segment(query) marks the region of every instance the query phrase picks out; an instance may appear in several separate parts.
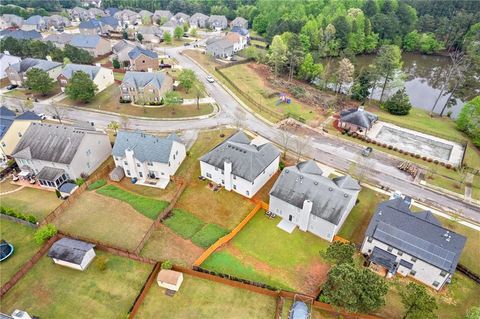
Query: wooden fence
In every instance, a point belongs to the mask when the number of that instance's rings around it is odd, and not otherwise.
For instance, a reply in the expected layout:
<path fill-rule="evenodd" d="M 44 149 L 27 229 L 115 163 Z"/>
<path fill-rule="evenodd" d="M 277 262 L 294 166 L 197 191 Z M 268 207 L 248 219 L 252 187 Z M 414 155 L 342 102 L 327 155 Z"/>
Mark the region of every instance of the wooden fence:
<path fill-rule="evenodd" d="M 159 272 L 161 263 L 157 262 L 151 272 L 148 278 L 134 302 L 132 306 L 129 311 L 128 319 L 133 319 L 137 313 L 145 298 L 147 294 L 153 283 L 154 283 L 158 273 Z"/>

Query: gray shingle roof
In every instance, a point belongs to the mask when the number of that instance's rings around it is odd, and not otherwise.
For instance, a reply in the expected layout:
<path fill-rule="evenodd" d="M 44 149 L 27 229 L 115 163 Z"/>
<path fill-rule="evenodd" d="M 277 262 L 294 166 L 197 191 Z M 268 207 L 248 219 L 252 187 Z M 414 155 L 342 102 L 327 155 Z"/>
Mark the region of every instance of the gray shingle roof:
<path fill-rule="evenodd" d="M 70 43 L 73 47 L 74 46 L 82 48 L 96 48 L 96 47 L 100 41 L 100 36 L 96 35 L 74 35 Z"/>
<path fill-rule="evenodd" d="M 368 129 L 378 120 L 378 116 L 372 113 L 366 111 L 362 109 L 352 109 L 348 110 L 340 112 L 340 117 L 341 121 L 353 124 Z"/>
<path fill-rule="evenodd" d="M 37 59 L 29 58 L 27 58 L 17 63 L 11 65 L 11 67 L 17 71 L 17 72 L 22 73 L 26 72 L 32 68 L 42 69 L 40 70 L 48 71 L 54 68 L 58 67 L 62 65 L 62 63 L 52 61 Z"/>
<path fill-rule="evenodd" d="M 243 25 L 249 22 L 244 18 L 242 17 L 236 17 L 231 23 L 231 25 L 235 26 L 236 25 L 241 24 L 239 25 Z"/>
<path fill-rule="evenodd" d="M 396 260 L 396 256 L 378 247 L 374 247 L 374 248 L 370 257 L 371 261 L 386 268 L 391 273 L 395 273 L 397 267 Z"/>
<path fill-rule="evenodd" d="M 127 71 L 123 80 L 122 84 L 126 83 L 137 88 L 144 88 L 146 85 L 151 84 L 156 88 L 160 89 L 164 82 L 166 77 L 165 73 L 159 72 L 143 72 Z"/>
<path fill-rule="evenodd" d="M 79 24 L 79 28 L 82 29 L 95 29 L 100 28 L 101 24 L 102 23 L 98 20 L 94 19 L 90 19 L 90 20 L 83 21 Z"/>
<path fill-rule="evenodd" d="M 298 164 L 295 166 L 286 167 L 282 172 L 270 192 L 270 195 L 301 209 L 306 199 L 312 201 L 312 214 L 323 219 L 328 221 L 333 224 L 337 225 L 345 213 L 348 214 L 345 210 L 352 197 L 360 191 L 360 187 L 357 182 L 348 176 L 343 179 L 336 179 L 332 180 L 326 177 L 322 176 L 322 172 L 318 166 L 314 161 L 309 160 Z M 348 183 L 343 182 L 348 179 Z"/>
<path fill-rule="evenodd" d="M 134 151 L 135 158 L 142 162 L 149 161 L 163 163 L 168 163 L 172 147 L 174 141 L 182 143 L 178 137 L 173 133 L 165 138 L 143 133 L 138 131 L 134 132 L 120 131 L 117 136 L 115 142 L 112 152 L 114 156 L 125 157 L 125 150 L 129 149 Z"/>
<path fill-rule="evenodd" d="M 75 72 L 79 72 L 80 71 L 86 73 L 90 78 L 92 81 L 96 76 L 101 68 L 98 66 L 89 65 L 75 64 L 70 63 L 66 65 L 61 74 L 67 78 L 68 80 L 72 77 Z"/>
<path fill-rule="evenodd" d="M 466 238 L 447 229 L 441 226 L 438 221 L 433 222 L 434 216 L 425 212 L 420 214 L 412 213 L 408 205 L 400 198 L 384 202 L 378 205 L 377 209 L 368 226 L 365 236 L 372 237 L 386 244 L 424 261 L 450 273 L 454 272 L 465 244 Z"/>
<path fill-rule="evenodd" d="M 63 169 L 46 166 L 44 166 L 37 175 L 36 177 L 40 180 L 44 180 L 53 182 L 66 172 Z"/>
<path fill-rule="evenodd" d="M 44 22 L 43 17 L 42 17 L 39 15 L 35 15 L 30 17 L 24 21 L 24 24 L 31 25 L 36 25 L 40 24 Z"/>
<path fill-rule="evenodd" d="M 229 160 L 232 164 L 232 174 L 241 177 L 248 181 L 252 182 L 280 155 L 280 151 L 270 143 L 258 146 L 251 144 L 250 140 L 243 132 L 239 131 L 231 136 L 206 154 L 202 156 L 200 160 L 220 169 L 224 169 L 224 162 Z"/>
<path fill-rule="evenodd" d="M 40 117 L 35 113 L 31 111 L 27 111 L 19 115 L 14 119 L 16 120 L 40 120 Z"/>
<path fill-rule="evenodd" d="M 5 30 L 1 32 L 2 37 L 10 37 L 21 40 L 28 40 L 41 39 L 42 37 L 40 33 L 38 31 L 34 30 L 27 31 L 21 30 Z"/>
<path fill-rule="evenodd" d="M 77 185 L 73 183 L 71 183 L 65 182 L 67 183 L 63 183 L 59 188 L 59 191 L 62 193 L 66 193 L 70 194 L 74 188 L 75 189 L 77 186 Z"/>
<path fill-rule="evenodd" d="M 45 41 L 49 41 L 60 44 L 65 44 L 70 43 L 73 37 L 73 34 L 67 33 L 61 33 L 57 34 L 51 34 L 45 37 L 44 40 Z"/>
<path fill-rule="evenodd" d="M 103 17 L 102 17 L 98 20 L 102 23 L 108 25 L 114 28 L 118 27 L 119 25 L 119 21 L 115 18 L 112 16 L 105 16 Z"/>
<path fill-rule="evenodd" d="M 201 20 L 205 21 L 208 20 L 209 16 L 206 15 L 202 13 L 197 13 L 193 14 L 190 18 L 190 21 L 196 22 L 199 21 L 203 21 Z"/>
<path fill-rule="evenodd" d="M 139 57 L 139 56 L 143 54 L 144 55 L 151 58 L 156 59 L 158 58 L 158 54 L 156 52 L 136 46 L 136 47 L 131 50 L 128 55 L 131 59 L 135 59 Z"/>
<path fill-rule="evenodd" d="M 48 253 L 49 257 L 72 263 L 79 265 L 81 264 L 84 257 L 89 250 L 95 247 L 95 245 L 81 241 L 68 238 L 62 238 L 54 243 L 50 249 Z"/>
<path fill-rule="evenodd" d="M 124 48 L 129 47 L 133 48 L 135 45 L 129 41 L 123 39 L 119 41 L 112 47 L 112 51 L 115 53 L 117 53 L 124 49 Z"/>

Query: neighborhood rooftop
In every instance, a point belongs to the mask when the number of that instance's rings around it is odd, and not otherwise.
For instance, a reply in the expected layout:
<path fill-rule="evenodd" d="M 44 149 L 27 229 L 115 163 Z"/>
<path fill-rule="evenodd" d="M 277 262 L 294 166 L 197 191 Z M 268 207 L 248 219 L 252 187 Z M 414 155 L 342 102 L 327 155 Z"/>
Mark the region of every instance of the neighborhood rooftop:
<path fill-rule="evenodd" d="M 74 35 L 70 43 L 72 46 L 88 48 L 95 48 L 100 40 L 100 36 L 96 35 Z"/>
<path fill-rule="evenodd" d="M 91 249 L 95 247 L 95 245 L 77 240 L 72 239 L 68 238 L 62 238 L 54 243 L 50 249 L 48 253 L 49 257 L 64 261 L 70 262 L 78 265 L 81 264 L 84 257 L 87 252 Z"/>
<path fill-rule="evenodd" d="M 160 72 L 143 72 L 127 71 L 123 80 L 123 83 L 127 83 L 133 86 L 138 88 L 142 88 L 151 83 L 155 88 L 160 88 L 165 80 L 165 74 Z"/>
<path fill-rule="evenodd" d="M 76 64 L 67 64 L 61 74 L 67 78 L 68 79 L 69 79 L 77 72 L 83 72 L 85 73 L 93 80 L 96 76 L 100 70 L 99 66 L 88 65 Z"/>
<path fill-rule="evenodd" d="M 18 72 L 21 73 L 28 71 L 32 68 L 42 69 L 40 70 L 48 71 L 54 68 L 62 65 L 62 63 L 45 60 L 29 58 L 25 59 L 10 66 Z"/>
<path fill-rule="evenodd" d="M 378 116 L 374 114 L 367 111 L 363 110 L 363 108 L 358 108 L 360 109 L 353 109 L 342 111 L 340 114 L 341 120 L 342 122 L 346 122 L 357 125 L 357 126 L 365 128 L 370 128 L 374 122 L 378 120 Z"/>
<path fill-rule="evenodd" d="M 142 55 L 142 54 L 146 56 L 154 59 L 158 58 L 158 54 L 157 53 L 147 49 L 142 48 L 138 46 L 137 46 L 131 50 L 128 54 L 131 59 L 135 59 Z"/>

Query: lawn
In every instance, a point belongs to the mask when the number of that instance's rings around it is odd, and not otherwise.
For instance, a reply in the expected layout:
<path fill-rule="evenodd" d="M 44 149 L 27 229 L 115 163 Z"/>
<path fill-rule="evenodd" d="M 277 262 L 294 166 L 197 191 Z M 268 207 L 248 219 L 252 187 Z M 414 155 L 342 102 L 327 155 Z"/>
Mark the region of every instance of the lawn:
<path fill-rule="evenodd" d="M 123 81 L 123 79 L 125 75 L 125 73 L 117 72 L 113 72 L 114 78 L 115 80 L 119 81 Z"/>
<path fill-rule="evenodd" d="M 119 200 L 101 195 L 93 191 L 87 191 L 82 194 L 69 208 L 55 220 L 55 223 L 60 230 L 76 235 L 101 241 L 114 246 L 132 250 L 136 248 L 149 228 L 153 221 L 139 213 L 128 204 Z"/>
<path fill-rule="evenodd" d="M 256 318 L 261 319 L 274 317 L 276 303 L 274 298 L 245 290 L 186 275 L 184 275 L 184 279 L 181 289 L 172 297 L 165 296 L 164 289 L 155 284 L 152 285 L 136 317 L 145 319 L 149 318 L 207 318 L 211 319 L 236 318 Z"/>
<path fill-rule="evenodd" d="M 32 215 L 36 217 L 39 222 L 63 202 L 55 196 L 55 192 L 33 188 L 26 187 L 18 191 L 5 195 L 0 195 L 0 202 L 2 206 L 14 209 L 15 211 L 23 213 L 25 215 Z M 2 192 L 4 191 L 2 183 Z"/>
<path fill-rule="evenodd" d="M 29 314 L 44 318 L 125 318 L 138 293 L 141 289 L 152 268 L 151 265 L 143 264 L 124 258 L 107 254 L 97 250 L 97 256 L 89 267 L 84 272 L 54 264 L 51 259 L 45 256 L 2 298 L 1 311 L 5 313 L 10 313 L 16 309 L 28 310 Z M 106 269 L 102 271 L 99 266 L 100 258 L 107 260 Z"/>
<path fill-rule="evenodd" d="M 61 89 L 58 83 L 56 81 L 54 87 L 52 91 L 44 96 L 38 93 L 36 93 L 30 90 L 22 88 L 17 88 L 3 93 L 5 96 L 14 97 L 21 99 L 29 99 L 27 98 L 33 99 L 37 98 L 39 100 L 44 100 L 49 98 L 60 93 L 61 93 Z"/>
<path fill-rule="evenodd" d="M 14 246 L 14 253 L 6 260 L 0 263 L 0 285 L 5 284 L 21 267 L 24 264 L 36 253 L 40 247 L 34 240 L 33 235 L 35 231 L 33 228 L 20 224 L 4 219 L 0 219 L 0 238 L 6 241 Z"/>
<path fill-rule="evenodd" d="M 123 178 L 120 182 L 116 182 L 110 181 L 109 182 L 117 187 L 134 194 L 141 196 L 153 198 L 170 202 L 173 198 L 179 187 L 179 185 L 173 182 L 170 182 L 167 187 L 163 189 L 155 187 L 141 185 L 137 184 L 133 184 L 129 178 Z"/>
<path fill-rule="evenodd" d="M 157 217 L 169 204 L 167 201 L 159 200 L 147 197 L 137 195 L 124 190 L 113 185 L 107 185 L 100 188 L 95 192 L 107 196 L 120 200 L 129 204 L 136 210 L 140 213 L 149 218 L 155 220 Z"/>
<path fill-rule="evenodd" d="M 475 200 L 480 200 L 480 176 L 474 176 L 472 187 L 472 198 L 477 199 Z"/>
<path fill-rule="evenodd" d="M 317 294 L 320 286 L 324 281 L 330 265 L 321 257 L 320 252 L 325 250 L 329 246 L 328 242 L 308 232 L 303 232 L 296 228 L 291 235 L 275 226 L 280 222 L 281 218 L 270 219 L 265 216 L 264 210 L 260 210 L 237 236 L 227 245 L 216 252 L 203 263 L 202 267 L 212 270 L 233 275 L 238 277 L 266 283 L 281 288 L 291 289 L 313 295 Z"/>

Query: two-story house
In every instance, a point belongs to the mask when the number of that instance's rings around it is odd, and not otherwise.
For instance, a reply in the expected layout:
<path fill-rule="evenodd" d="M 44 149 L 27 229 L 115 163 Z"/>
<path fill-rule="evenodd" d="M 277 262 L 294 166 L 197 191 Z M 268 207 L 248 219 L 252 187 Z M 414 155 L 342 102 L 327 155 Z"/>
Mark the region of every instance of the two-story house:
<path fill-rule="evenodd" d="M 7 77 L 6 69 L 10 66 L 10 65 L 15 64 L 21 61 L 21 58 L 16 56 L 13 56 L 9 54 L 4 53 L 0 53 L 0 79 Z"/>
<path fill-rule="evenodd" d="M 29 58 L 27 58 L 19 62 L 11 65 L 6 69 L 6 73 L 11 84 L 22 85 L 27 78 L 27 72 L 33 68 L 36 68 L 48 72 L 49 77 L 55 80 L 61 72 L 63 65 L 62 63 L 45 60 Z"/>
<path fill-rule="evenodd" d="M 228 40 L 224 37 L 215 37 L 207 39 L 206 44 L 206 53 L 216 58 L 226 58 L 231 57 L 234 53 L 234 43 Z"/>
<path fill-rule="evenodd" d="M 136 71 L 149 71 L 158 69 L 159 66 L 158 55 L 156 52 L 137 46 L 131 50 L 128 55 L 129 55 L 130 69 Z"/>
<path fill-rule="evenodd" d="M 47 124 L 31 123 L 23 136 L 17 145 L 12 154 L 22 172 L 32 174 L 41 186 L 56 188 L 62 185 L 63 182 L 70 179 L 75 179 L 87 176 L 93 173 L 110 155 L 112 149 L 108 135 L 102 131 L 96 131 L 93 126 L 88 127 L 81 127 L 53 124 Z"/>
<path fill-rule="evenodd" d="M 109 41 L 97 35 L 91 35 L 75 34 L 72 38 L 70 45 L 74 46 L 78 48 L 83 49 L 90 53 L 92 56 L 96 57 L 104 55 L 110 53 L 112 48 Z"/>
<path fill-rule="evenodd" d="M 67 33 L 55 33 L 47 35 L 44 39 L 43 37 L 43 41 L 47 42 L 51 42 L 57 47 L 62 49 L 66 46 L 65 45 L 70 43 L 73 37 L 73 34 Z"/>
<path fill-rule="evenodd" d="M 70 63 L 66 65 L 61 73 L 57 78 L 59 84 L 63 92 L 69 81 L 73 76 L 77 72 L 83 72 L 88 75 L 97 87 L 97 93 L 102 91 L 106 88 L 114 83 L 114 78 L 113 71 L 110 69 L 98 66 L 89 65 L 75 64 Z"/>
<path fill-rule="evenodd" d="M 247 38 L 238 33 L 234 32 L 228 32 L 224 37 L 224 39 L 232 43 L 233 45 L 233 52 L 235 53 L 240 51 L 244 49 L 247 45 Z"/>
<path fill-rule="evenodd" d="M 35 30 L 36 31 L 41 31 L 45 30 L 47 25 L 45 20 L 42 16 L 38 15 L 34 15 L 25 20 L 24 21 L 21 27 L 22 30 L 27 31 Z"/>
<path fill-rule="evenodd" d="M 117 59 L 120 63 L 129 62 L 130 60 L 129 55 L 128 55 L 131 50 L 136 47 L 136 43 L 123 39 L 119 41 L 112 47 L 113 56 L 112 57 L 113 59 Z"/>
<path fill-rule="evenodd" d="M 217 15 L 211 15 L 208 20 L 207 23 L 208 27 L 215 30 L 223 30 L 227 28 L 228 26 L 227 18 L 225 16 Z"/>
<path fill-rule="evenodd" d="M 356 202 L 360 188 L 359 183 L 349 176 L 338 177 L 331 179 L 324 176 L 322 171 L 314 161 L 309 160 L 296 165 L 284 168 L 270 192 L 269 210 L 282 218 L 286 222 L 298 226 L 301 231 L 307 231 L 331 242 L 340 229 Z"/>
<path fill-rule="evenodd" d="M 202 13 L 195 13 L 190 17 L 189 22 L 190 26 L 193 27 L 202 28 L 206 28 L 209 17 L 209 16 L 206 15 Z"/>
<path fill-rule="evenodd" d="M 366 232 L 361 251 L 368 259 L 370 266 L 375 270 L 383 274 L 388 278 L 398 274 L 404 277 L 411 277 L 439 291 L 445 284 L 450 282 L 455 271 L 467 238 L 442 226 L 435 216 L 429 211 L 414 213 L 410 211 L 410 204 L 402 198 L 397 198 L 379 204 L 376 211 L 371 220 Z"/>
<path fill-rule="evenodd" d="M 160 137 L 148 134 L 138 131 L 134 132 L 120 131 L 117 135 L 114 147 L 112 152 L 116 167 L 123 168 L 125 175 L 130 178 L 136 183 L 143 185 L 157 187 L 164 189 L 170 181 L 170 177 L 174 175 L 186 156 L 186 150 L 185 146 L 178 136 L 173 133 L 165 137 Z"/>
<path fill-rule="evenodd" d="M 171 77 L 162 72 L 145 72 L 127 71 L 123 80 L 120 86 L 121 94 L 121 98 L 126 101 L 139 102 L 147 103 L 148 102 L 160 102 L 165 94 L 165 93 L 173 89 L 173 81 Z"/>
<path fill-rule="evenodd" d="M 154 13 L 152 18 L 154 23 L 160 25 L 165 22 L 170 20 L 173 16 L 171 12 L 167 10 L 156 10 Z"/>
<path fill-rule="evenodd" d="M 175 14 L 171 19 L 176 21 L 178 24 L 182 25 L 187 22 L 189 22 L 190 15 L 189 17 L 189 15 L 182 12 L 179 12 Z"/>
<path fill-rule="evenodd" d="M 280 152 L 272 143 L 258 143 L 255 140 L 251 141 L 241 130 L 230 137 L 200 158 L 200 167 L 202 176 L 212 181 L 225 187 L 227 191 L 233 191 L 249 198 L 253 197 L 261 188 L 275 173 L 278 169 L 280 156 Z"/>
<path fill-rule="evenodd" d="M 248 29 L 248 20 L 242 17 L 237 17 L 229 23 L 231 28 L 236 27 L 242 28 L 244 29 Z"/>

